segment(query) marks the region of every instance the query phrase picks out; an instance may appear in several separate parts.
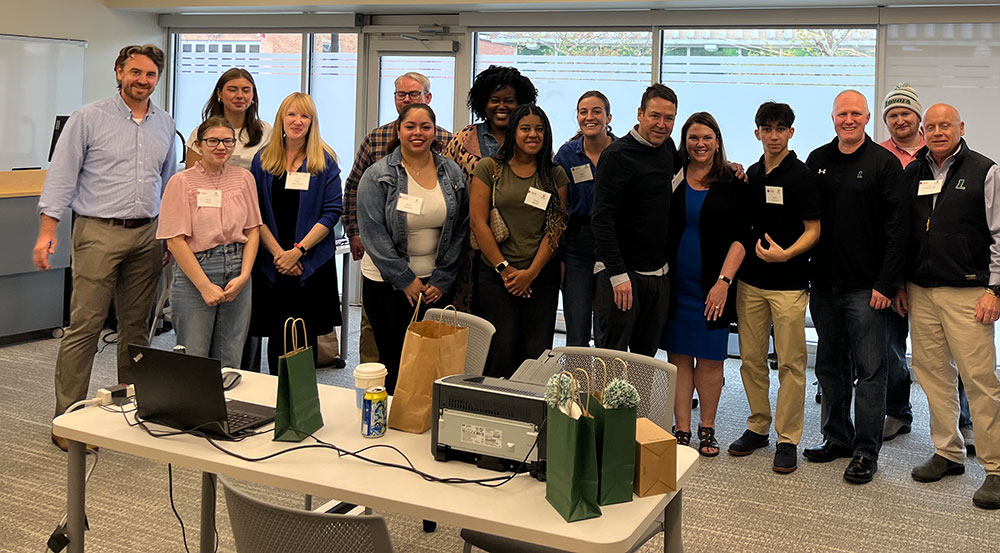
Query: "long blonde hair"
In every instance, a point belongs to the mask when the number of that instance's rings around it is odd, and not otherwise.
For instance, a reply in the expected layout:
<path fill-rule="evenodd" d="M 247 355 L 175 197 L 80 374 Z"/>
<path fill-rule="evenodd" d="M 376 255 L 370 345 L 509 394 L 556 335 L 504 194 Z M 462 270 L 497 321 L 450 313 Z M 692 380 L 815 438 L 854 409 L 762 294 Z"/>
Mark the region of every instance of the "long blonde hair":
<path fill-rule="evenodd" d="M 261 164 L 263 169 L 276 176 L 285 174 L 286 156 L 283 121 L 284 115 L 291 109 L 307 114 L 311 121 L 305 144 L 306 164 L 307 171 L 314 175 L 326 169 L 326 159 L 325 154 L 329 154 L 333 159 L 337 159 L 335 152 L 320 136 L 318 116 L 314 102 L 309 95 L 301 92 L 295 92 L 284 98 L 277 111 L 274 126 L 275 131 L 273 137 L 261 151 Z"/>

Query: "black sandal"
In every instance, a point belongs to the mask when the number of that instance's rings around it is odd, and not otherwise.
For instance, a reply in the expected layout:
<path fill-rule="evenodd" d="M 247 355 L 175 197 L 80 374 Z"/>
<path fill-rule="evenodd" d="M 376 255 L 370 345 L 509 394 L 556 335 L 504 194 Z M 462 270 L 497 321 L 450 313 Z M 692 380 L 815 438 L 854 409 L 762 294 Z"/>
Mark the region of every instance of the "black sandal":
<path fill-rule="evenodd" d="M 691 432 L 682 431 L 675 428 L 673 428 L 672 433 L 675 437 L 678 445 L 687 446 L 690 444 L 690 440 L 692 436 Z"/>
<path fill-rule="evenodd" d="M 717 456 L 720 450 L 720 446 L 715 437 L 715 432 L 713 427 L 703 427 L 699 426 L 698 437 L 700 441 L 699 448 L 699 452 L 702 456 L 711 457 Z M 716 450 L 713 452 L 705 451 L 712 448 Z"/>

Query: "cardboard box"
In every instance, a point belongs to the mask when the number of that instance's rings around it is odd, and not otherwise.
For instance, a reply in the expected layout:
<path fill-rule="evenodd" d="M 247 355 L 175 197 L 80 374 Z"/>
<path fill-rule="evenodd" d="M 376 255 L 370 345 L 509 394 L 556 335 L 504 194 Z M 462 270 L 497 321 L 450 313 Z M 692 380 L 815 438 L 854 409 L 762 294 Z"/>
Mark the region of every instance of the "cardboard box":
<path fill-rule="evenodd" d="M 669 432 L 661 428 L 647 418 L 638 418 L 636 422 L 636 447 L 634 489 L 635 494 L 641 497 L 665 493 L 676 490 L 677 445 L 676 438 Z"/>

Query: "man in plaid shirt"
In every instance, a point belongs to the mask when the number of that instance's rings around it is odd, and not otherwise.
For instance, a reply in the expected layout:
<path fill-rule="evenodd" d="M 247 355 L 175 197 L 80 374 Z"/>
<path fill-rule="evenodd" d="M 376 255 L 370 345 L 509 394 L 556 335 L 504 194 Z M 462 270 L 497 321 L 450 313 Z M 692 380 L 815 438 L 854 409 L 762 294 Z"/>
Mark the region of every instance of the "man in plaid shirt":
<path fill-rule="evenodd" d="M 364 251 L 359 234 L 356 216 L 358 184 L 365 171 L 372 165 L 389 153 L 388 146 L 396 137 L 395 120 L 370 131 L 362 141 L 356 154 L 351 172 L 344 185 L 342 220 L 345 232 L 349 240 L 353 259 L 357 261 L 362 258 Z M 417 103 L 431 104 L 430 80 L 420 73 L 408 72 L 395 79 L 394 103 L 398 113 L 406 104 Z M 362 318 L 360 340 L 360 362 L 378 362 L 377 348 L 365 313 L 362 308 Z M 438 151 L 442 150 L 451 139 L 451 133 L 437 125 L 434 148 Z"/>

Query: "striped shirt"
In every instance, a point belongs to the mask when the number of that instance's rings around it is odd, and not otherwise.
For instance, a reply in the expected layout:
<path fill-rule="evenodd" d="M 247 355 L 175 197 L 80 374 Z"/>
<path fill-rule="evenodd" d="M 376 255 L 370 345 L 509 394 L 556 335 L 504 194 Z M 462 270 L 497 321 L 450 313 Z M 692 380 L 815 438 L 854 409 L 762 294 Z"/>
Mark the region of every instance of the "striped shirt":
<path fill-rule="evenodd" d="M 357 152 L 351 172 L 345 183 L 342 220 L 345 232 L 348 237 L 359 236 L 359 231 L 356 216 L 358 187 L 361 177 L 368 168 L 389 153 L 388 146 L 396 137 L 395 120 L 370 131 L 363 140 Z M 450 132 L 436 125 L 435 148 L 439 153 L 450 141 L 452 136 Z"/>
<path fill-rule="evenodd" d="M 174 174 L 176 168 L 175 125 L 169 114 L 153 105 L 151 101 L 144 119 L 137 123 L 119 93 L 111 98 L 76 110 L 69 119 L 57 143 L 38 206 L 39 212 L 61 220 L 67 207 L 79 215 L 126 219 L 153 217 L 158 215 L 162 185 Z"/>

